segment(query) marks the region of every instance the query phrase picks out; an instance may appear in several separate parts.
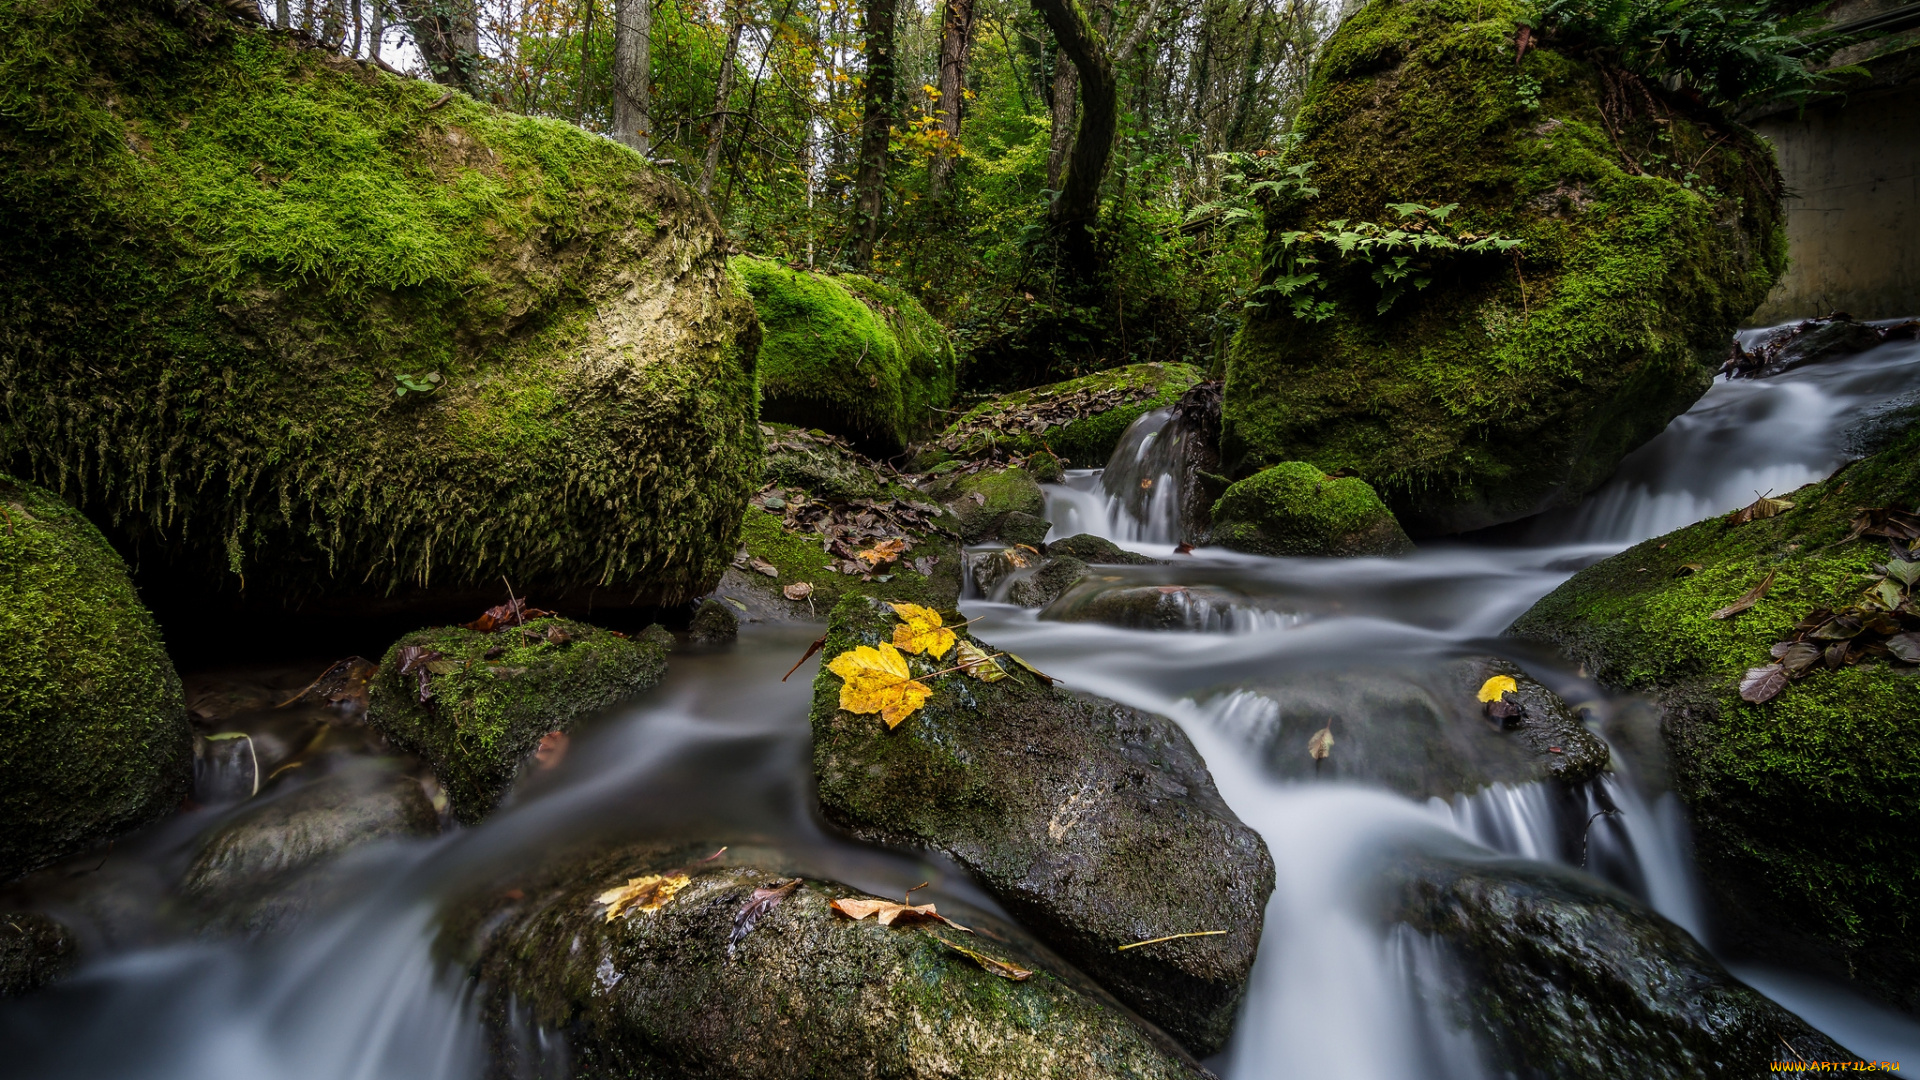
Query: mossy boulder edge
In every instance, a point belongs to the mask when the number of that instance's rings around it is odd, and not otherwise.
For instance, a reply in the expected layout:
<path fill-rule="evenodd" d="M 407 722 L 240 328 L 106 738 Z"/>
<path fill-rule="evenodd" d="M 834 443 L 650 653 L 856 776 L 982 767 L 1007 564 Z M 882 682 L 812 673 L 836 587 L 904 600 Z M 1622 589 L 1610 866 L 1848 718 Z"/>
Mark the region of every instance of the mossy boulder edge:
<path fill-rule="evenodd" d="M 1413 546 L 1391 511 L 1365 481 L 1352 477 L 1329 477 L 1311 464 L 1292 462 L 1274 465 L 1228 487 L 1212 508 L 1210 542 L 1239 551 L 1270 556 L 1392 556 L 1412 553 Z"/>
<path fill-rule="evenodd" d="M 935 448 L 922 455 L 922 464 L 928 467 L 951 458 L 972 459 L 998 452 L 1016 455 L 1045 454 L 1076 468 L 1103 468 L 1129 425 L 1152 410 L 1172 407 L 1187 391 L 1206 377 L 1199 367 L 1182 363 L 1145 363 L 1114 368 L 1060 382 L 1004 394 L 974 407 L 943 432 Z M 1065 404 L 1067 413 L 1083 413 L 1066 419 L 1055 418 L 1054 410 Z"/>
<path fill-rule="evenodd" d="M 192 783 L 192 739 L 182 686 L 163 645 L 159 629 L 141 602 L 120 557 L 86 518 L 48 491 L 0 473 L 0 822 L 0 881 L 8 880 L 174 810 L 188 794 Z"/>
<path fill-rule="evenodd" d="M 301 44 L 217 5 L 166 0 L 29 0 L 0 12 L 0 301 L 10 314 L 0 338 L 0 461 L 58 490 L 138 543 L 143 565 L 169 565 L 259 595 L 301 597 L 494 586 L 503 574 L 548 596 L 609 585 L 628 603 L 675 603 L 703 593 L 719 576 L 760 456 L 752 393 L 758 322 L 725 270 L 721 227 L 703 201 L 627 148 L 563 122 L 519 116 Z"/>

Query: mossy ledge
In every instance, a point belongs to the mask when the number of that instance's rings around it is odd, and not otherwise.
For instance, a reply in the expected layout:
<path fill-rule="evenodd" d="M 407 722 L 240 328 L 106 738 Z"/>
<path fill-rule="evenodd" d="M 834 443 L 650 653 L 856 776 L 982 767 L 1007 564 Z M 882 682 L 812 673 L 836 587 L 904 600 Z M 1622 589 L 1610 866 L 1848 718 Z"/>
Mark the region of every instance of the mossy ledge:
<path fill-rule="evenodd" d="M 497 584 L 502 574 L 549 597 L 602 584 L 639 603 L 680 601 L 705 591 L 723 570 L 760 452 L 752 395 L 758 332 L 751 305 L 726 276 L 719 225 L 702 201 L 622 146 L 561 122 L 523 117 L 313 49 L 210 4 L 168 0 L 23 0 L 0 9 L 0 302 L 10 314 L 0 333 L 0 459 L 67 496 L 135 541 L 143 563 L 170 563 L 258 594 L 289 597 Z"/>
<path fill-rule="evenodd" d="M 1509 633 L 1559 646 L 1608 687 L 1648 693 L 1664 707 L 1663 734 L 1674 759 L 1676 785 L 1692 813 L 1698 860 L 1731 950 L 1817 964 L 1914 1010 L 1920 1008 L 1920 953 L 1910 928 L 1920 886 L 1920 670 L 1881 659 L 1807 674 L 1766 705 L 1747 704 L 1737 690 L 1747 669 L 1770 663 L 1769 648 L 1815 607 L 1841 607 L 1858 601 L 1874 567 L 1890 558 L 1885 539 L 1846 539 L 1856 507 L 1913 507 L 1920 499 L 1920 428 L 1910 428 L 1886 449 L 1790 496 L 1794 509 L 1773 518 L 1734 525 L 1730 516 L 1711 519 L 1632 548 L 1577 574 L 1519 618 Z M 1748 611 L 1723 621 L 1709 618 L 1770 575 L 1771 589 Z"/>
<path fill-rule="evenodd" d="M 1369 481 L 1415 538 L 1484 527 L 1575 502 L 1704 392 L 1734 330 L 1760 303 L 1786 264 L 1779 177 L 1769 146 L 1746 129 L 1620 73 L 1602 70 L 1552 39 L 1527 51 L 1517 67 L 1514 31 L 1534 10 L 1518 0 L 1374 0 L 1350 16 L 1328 42 L 1302 103 L 1291 161 L 1310 162 L 1318 196 L 1269 209 L 1268 256 L 1284 233 L 1336 220 L 1394 222 L 1388 203 L 1458 204 L 1447 225 L 1524 240 L 1509 254 L 1459 254 L 1434 264 L 1432 285 L 1375 314 L 1380 292 L 1365 265 L 1321 266 L 1336 313 L 1319 323 L 1296 319 L 1283 299 L 1251 314 L 1229 353 L 1223 404 L 1222 457 L 1235 478 L 1290 459 Z M 1624 104 L 1609 97 L 1608 80 L 1628 87 Z"/>
<path fill-rule="evenodd" d="M 1114 368 L 1062 382 L 1004 394 L 971 409 L 943 433 L 937 448 L 921 456 L 924 468 L 955 457 L 971 459 L 997 451 L 1021 456 L 1047 452 L 1075 468 L 1103 468 L 1128 426 L 1145 413 L 1174 405 L 1186 391 L 1206 377 L 1199 367 L 1182 363 L 1145 363 Z M 1050 423 L 1033 432 L 1028 416 L 1056 399 L 1115 394 L 1123 403 L 1062 423 Z"/>
<path fill-rule="evenodd" d="M 158 628 L 134 590 L 123 561 L 91 523 L 52 493 L 0 473 L 0 822 L 0 881 L 9 880 L 110 836 L 173 811 L 188 794 L 192 777 L 192 738 L 181 683 L 165 651 Z"/>

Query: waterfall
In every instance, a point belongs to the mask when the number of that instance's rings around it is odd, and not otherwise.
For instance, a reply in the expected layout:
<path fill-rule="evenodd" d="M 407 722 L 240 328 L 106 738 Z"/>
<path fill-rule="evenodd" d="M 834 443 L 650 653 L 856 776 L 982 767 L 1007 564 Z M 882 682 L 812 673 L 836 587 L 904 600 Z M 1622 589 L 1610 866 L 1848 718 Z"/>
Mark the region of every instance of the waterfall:
<path fill-rule="evenodd" d="M 1069 471 L 1064 483 L 1046 486 L 1048 518 L 1055 524 L 1049 538 L 1089 533 L 1127 544 L 1166 545 L 1182 542 L 1184 526 L 1182 507 L 1189 488 L 1189 442 L 1197 434 L 1169 408 L 1145 413 L 1128 426 L 1104 469 Z"/>

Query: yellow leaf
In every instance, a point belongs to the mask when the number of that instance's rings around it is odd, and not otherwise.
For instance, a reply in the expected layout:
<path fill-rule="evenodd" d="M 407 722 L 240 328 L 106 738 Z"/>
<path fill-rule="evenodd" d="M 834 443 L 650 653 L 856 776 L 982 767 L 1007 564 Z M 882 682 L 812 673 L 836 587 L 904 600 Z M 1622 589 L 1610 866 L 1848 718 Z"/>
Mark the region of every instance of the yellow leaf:
<path fill-rule="evenodd" d="M 657 911 L 691 881 L 685 874 L 658 875 L 653 874 L 631 879 L 624 885 L 604 892 L 595 897 L 597 903 L 607 905 L 606 921 L 612 922 L 630 910 Z"/>
<path fill-rule="evenodd" d="M 970 933 L 969 929 L 938 914 L 934 904 L 912 906 L 881 899 L 858 899 L 844 898 L 833 901 L 830 906 L 839 913 L 857 921 L 874 915 L 882 926 L 891 926 L 896 920 L 911 921 L 937 921 Z"/>
<path fill-rule="evenodd" d="M 935 933 L 930 935 L 947 947 L 969 958 L 991 974 L 1014 981 L 1024 981 L 1032 976 L 1032 972 L 1005 961 L 990 956 L 947 939 Z"/>
<path fill-rule="evenodd" d="M 937 612 L 919 605 L 907 603 L 889 605 L 904 622 L 894 628 L 893 644 L 901 649 L 915 654 L 928 653 L 937 658 L 943 657 L 954 645 L 956 637 L 952 631 L 943 627 L 943 620 Z"/>
<path fill-rule="evenodd" d="M 932 693 L 928 686 L 913 680 L 904 658 L 892 645 L 884 642 L 877 647 L 860 646 L 839 655 L 829 662 L 828 669 L 844 680 L 839 702 L 841 709 L 858 714 L 879 713 L 890 729 L 895 727 L 923 704 Z"/>
<path fill-rule="evenodd" d="M 1330 754 L 1334 741 L 1331 729 L 1331 720 L 1328 725 L 1315 732 L 1310 739 L 1308 747 L 1310 756 L 1316 763 L 1327 758 Z"/>
<path fill-rule="evenodd" d="M 1500 700 L 1505 693 L 1517 691 L 1517 683 L 1512 677 L 1504 675 L 1496 675 L 1485 681 L 1478 692 L 1478 700 L 1482 702 L 1490 702 Z"/>
<path fill-rule="evenodd" d="M 972 677 L 990 683 L 1007 678 L 1007 672 L 1001 667 L 993 656 L 968 641 L 960 641 L 956 643 L 955 664 Z"/>

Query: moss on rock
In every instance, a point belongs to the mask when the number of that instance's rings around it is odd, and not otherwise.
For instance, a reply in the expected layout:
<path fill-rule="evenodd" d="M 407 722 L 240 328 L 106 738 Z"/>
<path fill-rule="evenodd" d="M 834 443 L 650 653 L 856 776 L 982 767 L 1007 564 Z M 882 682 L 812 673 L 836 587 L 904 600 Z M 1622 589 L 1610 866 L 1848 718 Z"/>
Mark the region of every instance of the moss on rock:
<path fill-rule="evenodd" d="M 725 271 L 719 224 L 700 200 L 625 147 L 560 121 L 522 117 L 304 45 L 212 4 L 164 0 L 27 0 L 0 11 L 0 302 L 10 314 L 0 337 L 0 456 L 137 538 L 144 552 L 270 596 L 455 587 L 512 578 L 547 595 L 606 583 L 643 603 L 698 596 L 719 576 L 760 456 L 753 397 L 757 321 Z"/>
<path fill-rule="evenodd" d="M 192 739 L 181 685 L 152 618 L 140 602 L 120 557 L 86 518 L 49 492 L 0 473 L 0 822 L 0 881 L 16 877 L 121 831 L 173 811 L 187 795 L 192 781 Z"/>
<path fill-rule="evenodd" d="M 1274 465 L 1228 487 L 1211 509 L 1211 542 L 1239 551 L 1272 556 L 1388 556 L 1410 553 L 1414 548 L 1392 513 L 1367 482 L 1354 477 L 1330 477 L 1314 466 L 1296 461 Z"/>
<path fill-rule="evenodd" d="M 928 490 L 930 495 L 945 504 L 956 522 L 955 527 L 963 543 L 971 544 L 996 536 L 1010 543 L 1026 543 L 1037 547 L 1048 531 L 1044 518 L 1046 507 L 1044 494 L 1033 476 L 1022 468 L 1015 466 L 952 474 L 935 482 Z M 1031 536 L 1037 523 L 1039 536 Z"/>
<path fill-rule="evenodd" d="M 910 440 L 928 430 L 937 410 L 949 405 L 958 382 L 958 360 L 945 330 L 918 302 L 900 290 L 857 275 L 834 275 L 790 268 L 768 259 L 738 255 L 731 262 L 732 271 L 753 300 L 765 333 L 759 359 L 760 410 L 765 418 L 841 434 L 882 457 L 902 452 Z"/>
<path fill-rule="evenodd" d="M 637 640 L 581 623 L 549 616 L 487 634 L 457 626 L 426 629 L 402 637 L 387 652 L 370 687 L 368 721 L 401 748 L 425 759 L 446 791 L 455 815 L 464 823 L 474 824 L 494 809 L 547 732 L 566 730 L 580 719 L 654 686 L 665 672 L 665 648 L 650 636 Z M 415 656 L 402 673 L 402 649 L 428 650 Z"/>
<path fill-rule="evenodd" d="M 1035 466 L 1050 471 L 1063 463 L 1080 468 L 1103 467 L 1129 425 L 1149 411 L 1172 407 L 1187 390 L 1204 379 L 1204 373 L 1194 365 L 1150 363 L 1114 368 L 1071 380 L 1005 394 L 974 407 L 941 434 L 936 449 L 923 456 L 922 465 L 928 467 L 945 458 L 975 459 L 997 451 L 1014 455 L 1046 454 L 1050 461 Z"/>
<path fill-rule="evenodd" d="M 1885 539 L 1848 538 L 1856 507 L 1914 507 L 1920 500 L 1920 429 L 1911 428 L 1884 450 L 1790 496 L 1794 509 L 1770 519 L 1734 525 L 1731 516 L 1711 519 L 1645 543 L 1581 571 L 1516 621 L 1511 634 L 1558 645 L 1609 688 L 1645 692 L 1660 701 L 1678 789 L 1691 811 L 1700 866 L 1732 949 L 1821 964 L 1912 1009 L 1920 1008 L 1920 954 L 1909 925 L 1920 890 L 1920 670 L 1879 658 L 1829 671 L 1820 666 L 1765 705 L 1748 704 L 1737 693 L 1743 672 L 1772 662 L 1769 652 L 1810 610 L 1854 604 L 1889 555 Z M 1726 620 L 1710 617 L 1772 574 L 1770 589 L 1750 610 Z"/>
<path fill-rule="evenodd" d="M 0 923 L 6 927 L 0 930 L 0 1000 L 28 994 L 61 978 L 75 966 L 78 953 L 78 943 L 74 935 L 66 926 L 37 912 L 21 911 L 0 911 Z"/>
<path fill-rule="evenodd" d="M 1335 220 L 1397 222 L 1388 203 L 1459 204 L 1447 223 L 1479 235 L 1502 233 L 1525 241 L 1509 254 L 1458 254 L 1432 267 L 1430 288 L 1409 291 L 1382 316 L 1375 311 L 1382 291 L 1360 260 L 1320 266 L 1335 313 L 1319 323 L 1295 318 L 1284 300 L 1251 313 L 1230 351 L 1225 384 L 1222 449 L 1232 476 L 1291 460 L 1356 474 L 1373 484 L 1415 537 L 1478 528 L 1575 502 L 1704 392 L 1734 330 L 1761 301 L 1786 264 L 1778 174 L 1768 145 L 1743 128 L 1538 37 L 1516 68 L 1514 28 L 1534 17 L 1521 0 L 1374 0 L 1346 19 L 1327 44 L 1302 104 L 1291 162 L 1309 162 L 1317 196 L 1269 209 L 1269 255 L 1285 233 Z"/>

